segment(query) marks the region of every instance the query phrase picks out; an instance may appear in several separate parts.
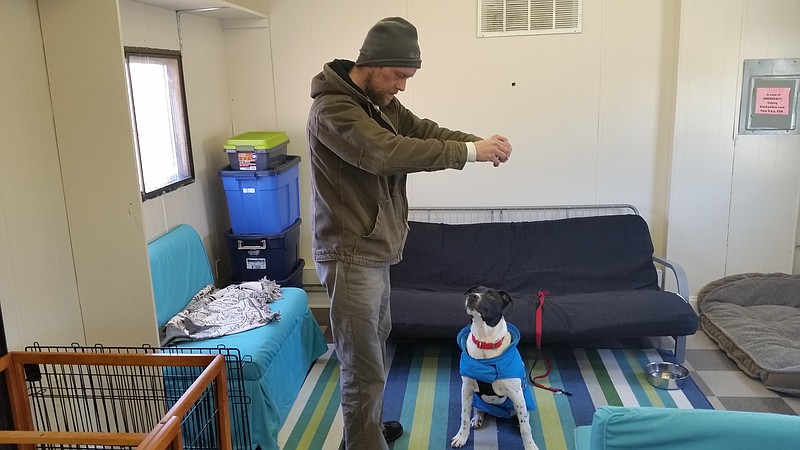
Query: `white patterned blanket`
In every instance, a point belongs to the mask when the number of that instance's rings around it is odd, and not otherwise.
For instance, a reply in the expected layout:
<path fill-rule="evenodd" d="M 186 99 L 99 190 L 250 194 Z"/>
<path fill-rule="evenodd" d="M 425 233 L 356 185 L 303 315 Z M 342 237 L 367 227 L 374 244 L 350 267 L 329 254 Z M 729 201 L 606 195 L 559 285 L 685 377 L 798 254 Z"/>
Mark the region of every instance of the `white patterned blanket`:
<path fill-rule="evenodd" d="M 160 346 L 171 345 L 182 341 L 208 339 L 242 332 L 265 325 L 280 318 L 280 312 L 272 311 L 269 304 L 282 297 L 280 286 L 273 281 L 265 278 L 255 282 L 247 282 L 219 289 L 211 285 L 207 285 L 190 300 L 185 309 L 170 319 L 160 331 Z"/>

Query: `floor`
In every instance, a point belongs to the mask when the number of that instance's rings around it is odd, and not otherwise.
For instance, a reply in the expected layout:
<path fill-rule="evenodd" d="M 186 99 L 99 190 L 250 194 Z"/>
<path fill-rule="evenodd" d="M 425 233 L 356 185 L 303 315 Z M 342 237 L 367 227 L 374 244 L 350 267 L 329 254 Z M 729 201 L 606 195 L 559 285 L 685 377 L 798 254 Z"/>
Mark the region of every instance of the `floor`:
<path fill-rule="evenodd" d="M 783 414 L 800 415 L 800 397 L 788 396 L 766 389 L 759 380 L 751 378 L 741 371 L 732 360 L 727 357 L 703 331 L 699 331 L 688 339 L 686 361 L 685 365 L 690 371 L 690 375 L 707 397 L 715 409 L 779 413 Z"/>
<path fill-rule="evenodd" d="M 701 329 L 696 334 L 688 338 L 685 365 L 690 371 L 690 376 L 708 398 L 715 409 L 745 411 L 766 412 L 795 415 L 800 415 L 800 397 L 785 395 L 766 389 L 760 381 L 749 377 L 736 366 Z M 313 309 L 317 321 L 326 329 L 326 338 L 330 343 L 330 334 L 324 325 L 328 323 L 327 309 Z M 649 347 L 671 348 L 671 339 L 666 338 L 648 341 Z M 625 343 L 599 343 L 596 348 L 606 348 L 616 345 L 625 345 Z M 309 295 L 325 295 L 320 292 L 309 292 Z M 636 344 L 643 348 L 642 343 Z"/>

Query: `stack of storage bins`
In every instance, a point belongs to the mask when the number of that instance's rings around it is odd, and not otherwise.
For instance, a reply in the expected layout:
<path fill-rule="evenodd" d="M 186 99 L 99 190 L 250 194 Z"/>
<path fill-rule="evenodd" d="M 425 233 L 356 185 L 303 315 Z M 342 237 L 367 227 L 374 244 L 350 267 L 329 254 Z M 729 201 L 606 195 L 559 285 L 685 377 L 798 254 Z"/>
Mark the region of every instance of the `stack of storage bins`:
<path fill-rule="evenodd" d="M 254 281 L 266 277 L 285 287 L 302 287 L 303 260 L 299 258 L 299 233 L 301 221 L 299 217 L 299 183 L 298 178 L 300 157 L 285 154 L 289 141 L 286 133 L 277 131 L 252 131 L 232 137 L 226 142 L 225 149 L 231 165 L 219 171 L 225 192 L 231 224 L 231 229 L 225 234 L 231 262 L 233 282 Z"/>

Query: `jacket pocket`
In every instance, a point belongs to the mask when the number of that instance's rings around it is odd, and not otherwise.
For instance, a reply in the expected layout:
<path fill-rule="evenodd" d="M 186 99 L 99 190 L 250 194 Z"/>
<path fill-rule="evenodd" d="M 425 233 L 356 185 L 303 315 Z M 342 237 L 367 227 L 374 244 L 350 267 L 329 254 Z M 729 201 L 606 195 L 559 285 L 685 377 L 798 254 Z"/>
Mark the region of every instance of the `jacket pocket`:
<path fill-rule="evenodd" d="M 405 221 L 403 215 L 403 204 L 402 199 L 390 199 L 379 202 L 374 225 L 369 234 L 360 236 L 355 249 L 355 256 L 376 262 L 394 262 L 399 258 L 405 234 Z"/>

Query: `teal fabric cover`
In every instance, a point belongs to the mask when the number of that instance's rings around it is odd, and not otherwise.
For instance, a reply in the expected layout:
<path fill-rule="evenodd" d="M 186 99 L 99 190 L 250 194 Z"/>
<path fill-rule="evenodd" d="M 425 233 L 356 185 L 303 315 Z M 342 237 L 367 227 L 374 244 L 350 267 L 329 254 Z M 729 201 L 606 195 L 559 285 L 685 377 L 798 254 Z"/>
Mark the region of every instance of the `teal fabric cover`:
<path fill-rule="evenodd" d="M 218 338 L 193 341 L 181 342 L 178 346 L 186 348 L 204 348 L 222 345 L 232 348 L 238 348 L 243 356 L 248 355 L 252 360 L 253 364 L 246 364 L 243 370 L 244 379 L 249 381 L 261 379 L 267 372 L 269 366 L 282 350 L 282 344 L 287 341 L 295 328 L 298 327 L 308 309 L 306 292 L 298 288 L 287 287 L 282 289 L 284 297 L 270 304 L 270 309 L 281 313 L 281 318 L 266 325 L 249 330 L 245 332 L 223 336 Z"/>
<path fill-rule="evenodd" d="M 580 426 L 575 428 L 574 432 L 574 436 L 575 442 L 574 449 L 579 450 L 585 449 L 589 449 L 591 437 L 591 426 L 587 425 L 588 426 Z"/>
<path fill-rule="evenodd" d="M 800 416 L 794 416 L 764 413 L 692 409 L 629 407 L 598 407 L 593 419 L 589 446 L 585 446 L 585 441 L 576 446 L 576 450 L 665 450 L 678 448 L 682 450 L 792 449 L 800 448 Z"/>
<path fill-rule="evenodd" d="M 307 293 L 300 288 L 282 287 L 283 297 L 270 305 L 272 309 L 281 313 L 281 319 L 245 332 L 206 340 L 183 342 L 177 348 L 213 349 L 219 346 L 238 349 L 243 360 L 244 390 L 251 400 L 248 415 L 252 449 L 278 450 L 278 433 L 288 415 L 312 363 L 328 349 L 323 335 L 307 304 Z M 196 231 L 188 225 L 181 225 L 150 242 L 148 247 L 158 326 L 162 326 L 185 306 L 190 299 L 204 286 L 214 282 L 202 241 Z"/>
<path fill-rule="evenodd" d="M 158 328 L 162 327 L 174 316 L 183 309 L 191 298 L 203 287 L 214 282 L 208 259 L 201 239 L 197 232 L 189 225 L 181 224 L 163 235 L 151 241 L 148 245 L 148 250 Z"/>
<path fill-rule="evenodd" d="M 307 305 L 307 294 L 301 288 L 283 288 L 284 298 L 271 303 L 271 309 L 281 312 L 281 319 L 245 332 L 207 340 L 183 342 L 178 345 L 183 348 L 213 348 L 219 345 L 224 345 L 230 348 L 238 348 L 245 362 L 243 372 L 246 394 L 252 398 L 249 416 L 252 443 L 254 450 L 259 444 L 263 450 L 278 450 L 277 434 L 288 415 L 313 361 L 327 350 L 327 345 L 317 323 Z"/>

